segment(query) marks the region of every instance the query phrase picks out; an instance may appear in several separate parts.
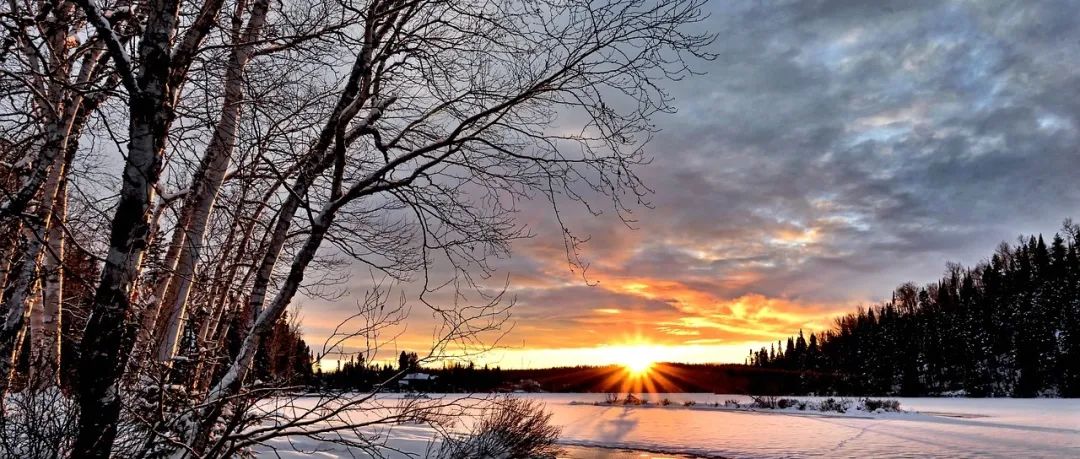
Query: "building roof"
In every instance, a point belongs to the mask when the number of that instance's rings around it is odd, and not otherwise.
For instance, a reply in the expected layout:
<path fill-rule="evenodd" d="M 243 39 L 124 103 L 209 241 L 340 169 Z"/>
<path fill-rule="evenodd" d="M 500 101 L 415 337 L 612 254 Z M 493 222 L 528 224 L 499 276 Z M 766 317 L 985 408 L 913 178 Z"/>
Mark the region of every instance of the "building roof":
<path fill-rule="evenodd" d="M 401 380 L 424 381 L 429 380 L 433 380 L 437 377 L 430 374 L 424 373 L 409 373 L 404 376 Z"/>

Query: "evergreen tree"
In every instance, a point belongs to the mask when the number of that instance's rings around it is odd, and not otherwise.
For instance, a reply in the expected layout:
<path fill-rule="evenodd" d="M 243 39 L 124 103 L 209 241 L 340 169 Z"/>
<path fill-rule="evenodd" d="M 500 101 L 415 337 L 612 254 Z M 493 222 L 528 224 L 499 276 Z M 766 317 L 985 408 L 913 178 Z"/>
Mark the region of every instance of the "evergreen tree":
<path fill-rule="evenodd" d="M 922 287 L 909 283 L 897 287 L 889 301 L 836 318 L 833 330 L 810 334 L 808 343 L 802 331 L 749 359 L 752 365 L 802 371 L 835 373 L 844 377 L 843 388 L 806 387 L 812 391 L 844 389 L 858 393 L 918 395 L 961 391 L 973 396 L 993 396 L 1080 395 L 1080 228 L 1067 220 L 1062 231 L 1047 242 L 1041 235 L 1022 238 L 1014 245 L 1003 243 L 987 261 L 969 269 L 952 263 L 939 281 Z"/>
<path fill-rule="evenodd" d="M 399 356 L 398 363 L 398 371 L 405 372 L 414 369 L 418 367 L 418 362 L 419 358 L 416 352 L 411 353 L 404 351 L 402 351 Z"/>

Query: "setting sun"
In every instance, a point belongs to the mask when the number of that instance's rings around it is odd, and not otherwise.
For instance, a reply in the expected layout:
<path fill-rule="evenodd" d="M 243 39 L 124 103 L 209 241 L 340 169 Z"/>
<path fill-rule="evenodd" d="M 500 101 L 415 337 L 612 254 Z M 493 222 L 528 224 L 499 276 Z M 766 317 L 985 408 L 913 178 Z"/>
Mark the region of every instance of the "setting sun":
<path fill-rule="evenodd" d="M 630 376 L 638 377 L 647 374 L 652 368 L 659 358 L 659 350 L 654 346 L 642 344 L 641 345 L 621 346 L 613 347 L 608 350 L 611 354 L 612 363 L 617 364 L 626 369 Z"/>
<path fill-rule="evenodd" d="M 650 370 L 654 363 L 652 361 L 641 359 L 643 360 L 635 360 L 620 364 L 633 376 L 640 376 L 646 374 Z"/>

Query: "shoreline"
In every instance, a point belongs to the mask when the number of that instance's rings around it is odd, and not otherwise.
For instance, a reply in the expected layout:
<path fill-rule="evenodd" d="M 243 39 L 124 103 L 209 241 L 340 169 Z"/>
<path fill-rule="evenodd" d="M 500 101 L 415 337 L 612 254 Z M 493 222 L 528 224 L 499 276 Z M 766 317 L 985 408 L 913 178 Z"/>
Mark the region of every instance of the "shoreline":
<path fill-rule="evenodd" d="M 563 453 L 558 456 L 559 459 L 726 459 L 725 456 L 706 454 L 690 454 L 683 452 L 667 451 L 662 449 L 646 448 L 632 448 L 594 444 L 587 442 L 571 441 L 559 442 L 559 446 L 563 449 Z"/>

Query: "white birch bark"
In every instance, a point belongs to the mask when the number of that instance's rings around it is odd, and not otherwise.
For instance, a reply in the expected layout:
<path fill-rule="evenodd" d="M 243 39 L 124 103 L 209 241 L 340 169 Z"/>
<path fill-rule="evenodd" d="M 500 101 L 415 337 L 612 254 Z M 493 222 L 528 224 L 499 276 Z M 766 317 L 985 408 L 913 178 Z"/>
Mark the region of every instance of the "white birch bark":
<path fill-rule="evenodd" d="M 42 322 L 40 309 L 33 308 L 38 287 L 38 278 L 43 249 L 48 236 L 47 232 L 53 213 L 55 199 L 65 170 L 65 157 L 57 153 L 55 162 L 41 191 L 42 197 L 34 212 L 34 217 L 24 225 L 23 232 L 22 258 L 16 271 L 10 287 L 11 294 L 5 302 L 5 313 L 0 330 L 0 372 L 1 386 L 5 391 L 19 351 L 21 340 L 27 316 L 33 321 Z"/>
<path fill-rule="evenodd" d="M 188 198 L 190 216 L 184 229 L 183 244 L 170 285 L 163 299 L 164 310 L 168 311 L 168 317 L 156 356 L 159 362 L 168 362 L 176 353 L 186 321 L 187 302 L 203 242 L 210 213 L 224 179 L 235 144 L 243 100 L 244 70 L 252 55 L 254 44 L 259 40 L 269 6 L 269 0 L 258 0 L 254 3 L 245 33 L 237 38 L 240 45 L 233 48 L 226 74 L 222 111 Z M 237 15 L 243 11 L 243 1 L 237 5 Z"/>
<path fill-rule="evenodd" d="M 63 267 L 64 247 L 67 193 L 65 180 L 57 191 L 47 237 L 48 245 L 44 255 L 41 307 L 32 309 L 31 318 L 31 354 L 30 381 L 40 387 L 51 386 L 58 383 L 58 371 L 60 363 L 60 333 L 64 278 Z"/>
<path fill-rule="evenodd" d="M 147 246 L 150 229 L 150 210 L 160 173 L 167 135 L 174 117 L 175 103 L 185 81 L 188 69 L 206 35 L 214 24 L 223 0 L 206 0 L 175 50 L 172 46 L 179 27 L 180 2 L 176 0 L 150 0 L 148 7 L 149 14 L 139 43 L 140 73 L 134 75 L 129 57 L 94 0 L 75 0 L 106 43 L 129 94 L 129 142 L 117 207 L 111 223 L 109 246 L 94 298 L 91 314 L 85 327 L 78 370 L 79 377 L 78 398 L 80 412 L 77 437 L 72 446 L 71 457 L 109 458 L 117 434 L 120 405 L 119 381 L 125 369 L 132 344 L 125 334 L 126 324 L 132 312 L 132 296 Z"/>

